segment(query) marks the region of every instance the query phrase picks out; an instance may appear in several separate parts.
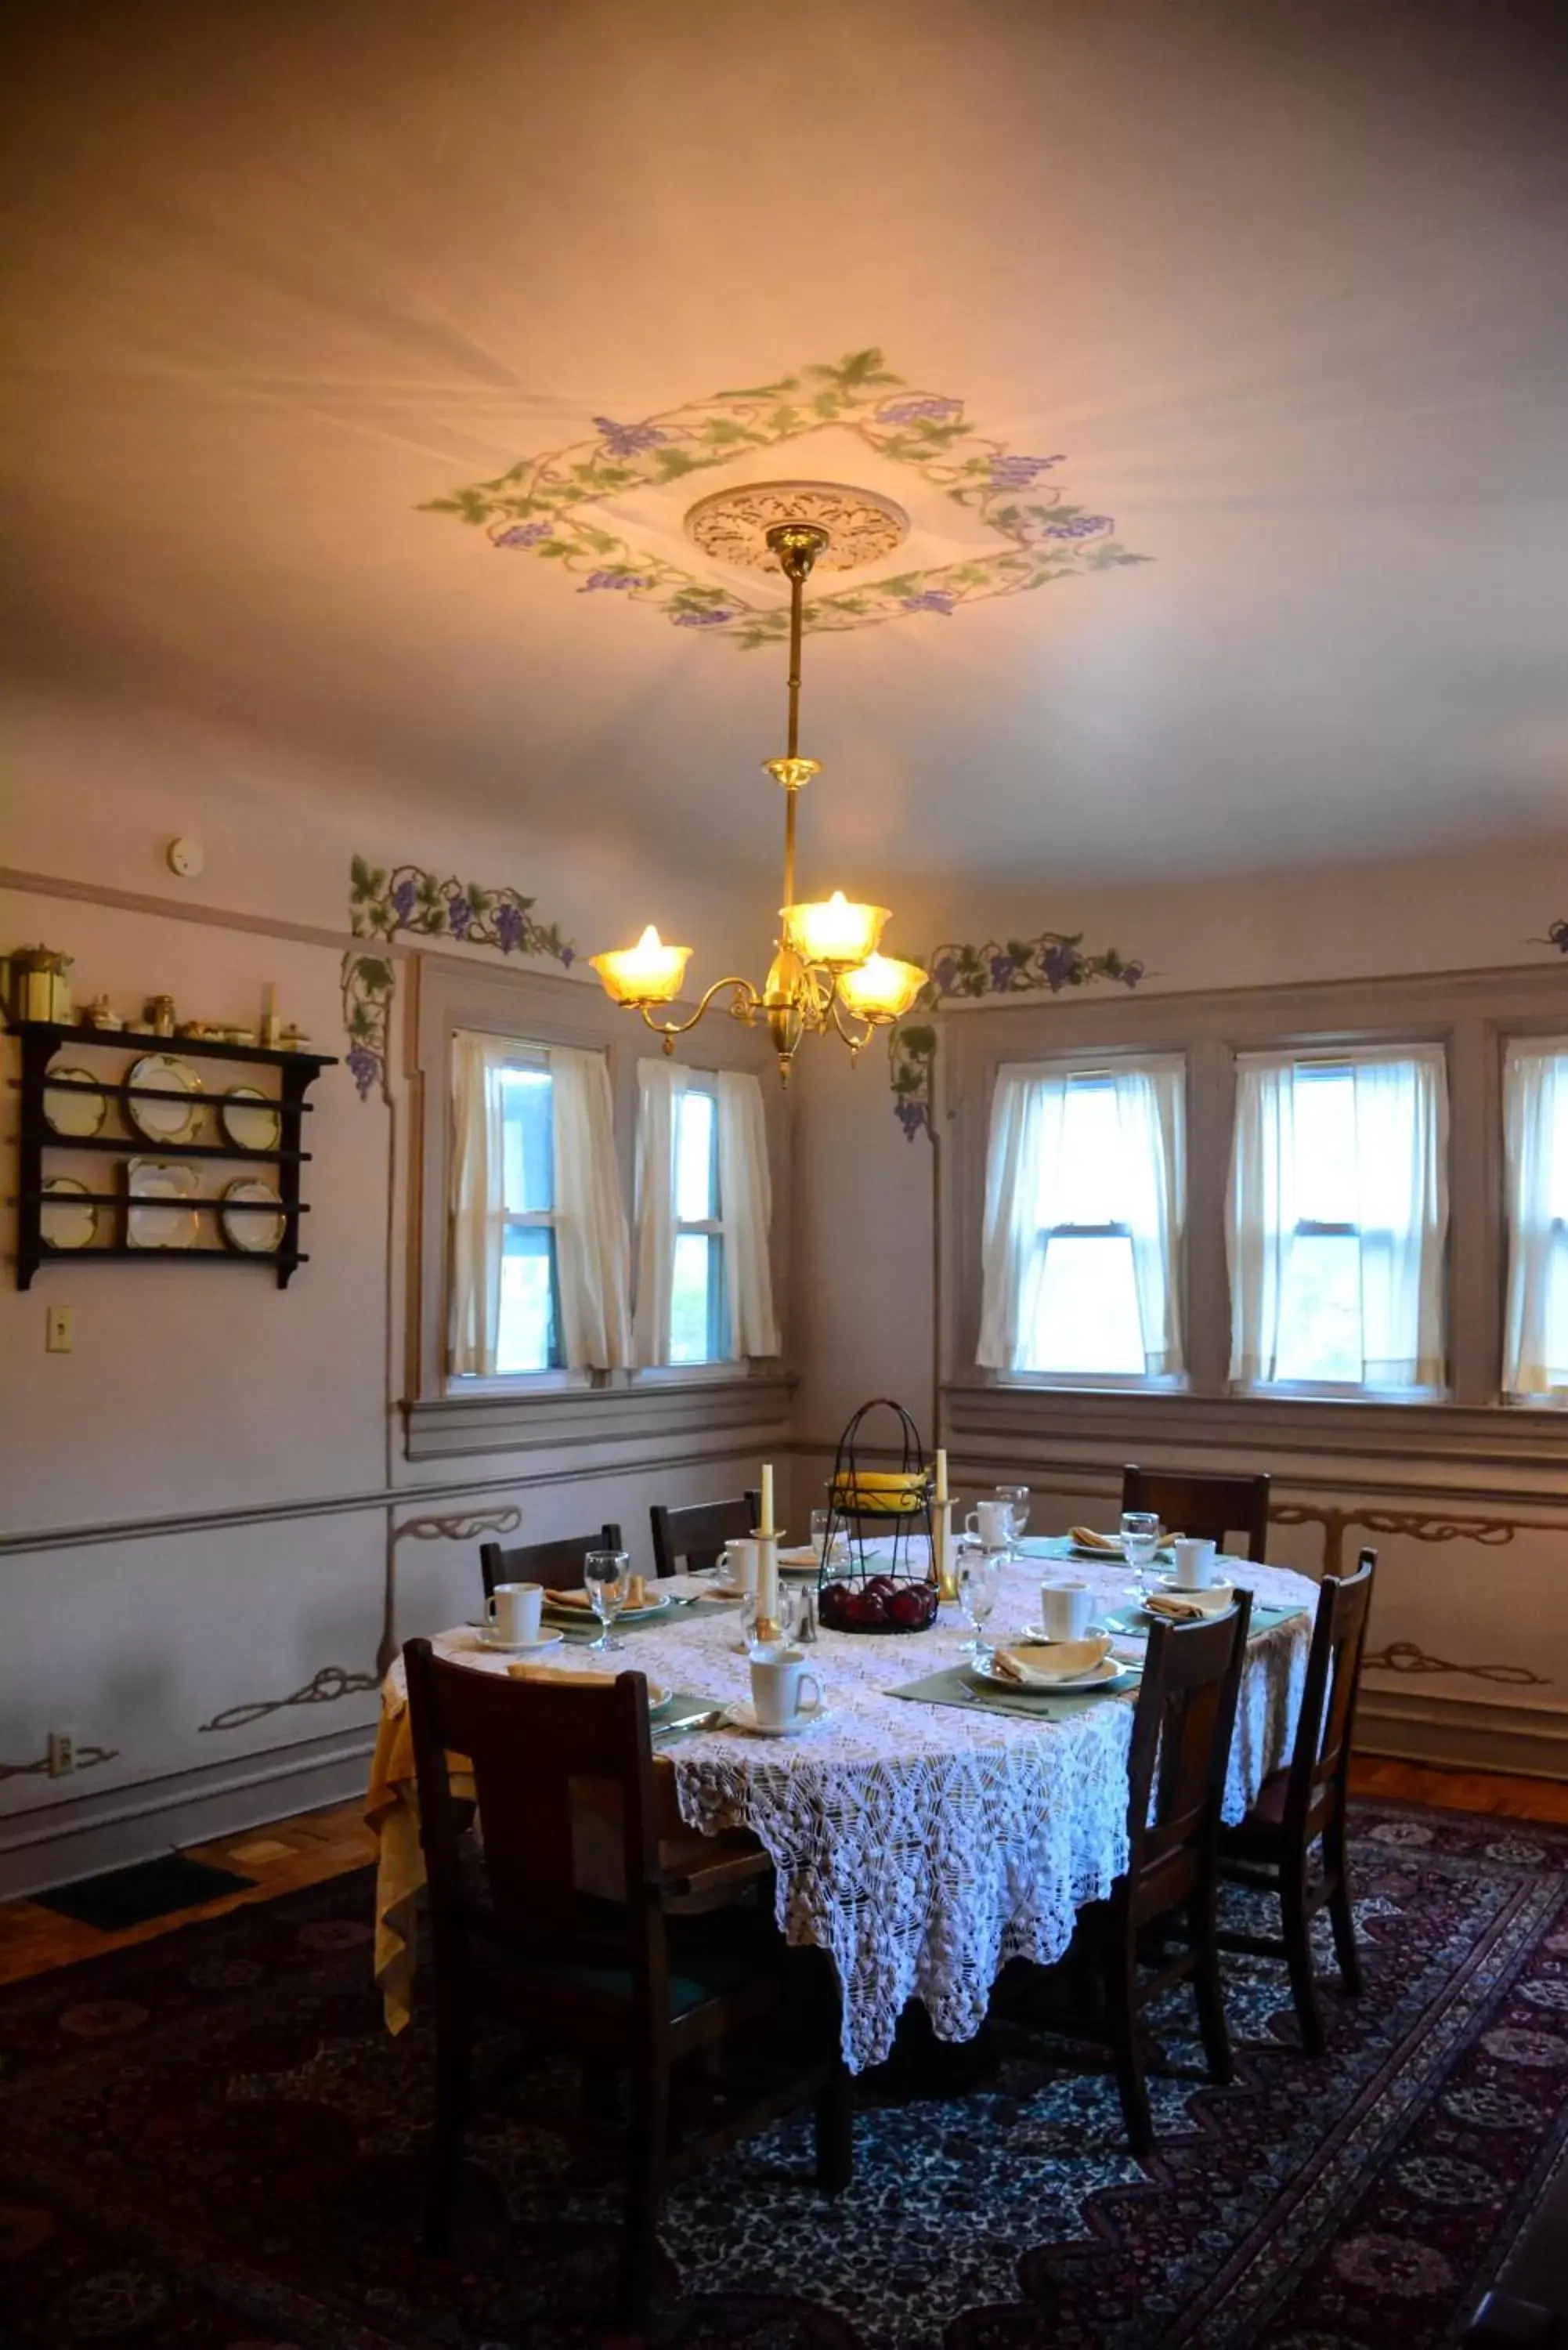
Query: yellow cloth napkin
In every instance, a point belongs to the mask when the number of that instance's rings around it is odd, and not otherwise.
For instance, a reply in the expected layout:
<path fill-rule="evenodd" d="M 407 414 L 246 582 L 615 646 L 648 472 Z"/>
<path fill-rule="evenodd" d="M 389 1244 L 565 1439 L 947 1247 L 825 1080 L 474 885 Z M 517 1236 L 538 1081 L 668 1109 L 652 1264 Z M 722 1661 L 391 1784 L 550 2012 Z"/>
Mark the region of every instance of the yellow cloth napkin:
<path fill-rule="evenodd" d="M 1142 1604 L 1151 1613 L 1176 1622 L 1198 1621 L 1227 1612 L 1235 1596 L 1231 1586 L 1215 1586 L 1201 1593 L 1180 1593 L 1174 1591 L 1159 1591 L 1147 1595 Z"/>
<path fill-rule="evenodd" d="M 1081 1549 L 1119 1557 L 1123 1555 L 1119 1537 L 1107 1535 L 1086 1526 L 1075 1525 L 1069 1528 L 1069 1540 Z"/>
<path fill-rule="evenodd" d="M 545 1599 L 552 1607 L 591 1613 L 592 1602 L 585 1590 L 558 1590 L 547 1587 L 545 1592 Z"/>
<path fill-rule="evenodd" d="M 520 1661 L 507 1667 L 507 1677 L 522 1680 L 547 1682 L 559 1686 L 602 1690 L 610 1686 L 615 1677 L 613 1673 L 567 1669 Z"/>
<path fill-rule="evenodd" d="M 1065 1679 L 1076 1679 L 1093 1669 L 1111 1653 L 1111 1641 L 1107 1636 L 1096 1636 L 1080 1640 L 1049 1644 L 1030 1644 L 997 1649 L 994 1653 L 994 1667 L 1002 1676 L 1025 1687 L 1048 1689 Z"/>

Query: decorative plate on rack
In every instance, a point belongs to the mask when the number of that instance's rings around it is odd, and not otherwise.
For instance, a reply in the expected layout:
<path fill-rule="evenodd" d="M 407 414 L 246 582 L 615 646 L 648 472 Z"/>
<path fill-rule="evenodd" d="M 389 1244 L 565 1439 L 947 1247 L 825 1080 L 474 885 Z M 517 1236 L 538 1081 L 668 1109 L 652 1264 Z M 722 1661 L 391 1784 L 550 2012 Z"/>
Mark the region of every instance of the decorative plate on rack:
<path fill-rule="evenodd" d="M 171 1098 L 128 1097 L 127 1107 L 131 1120 L 146 1139 L 165 1143 L 178 1144 L 192 1141 L 200 1126 L 202 1108 L 200 1099 L 177 1097 L 201 1097 L 203 1090 L 200 1075 L 187 1063 L 170 1054 L 145 1055 L 131 1066 L 126 1081 L 132 1087 L 151 1087 Z"/>
<path fill-rule="evenodd" d="M 47 1199 L 40 1210 L 40 1234 L 45 1243 L 54 1249 L 80 1249 L 89 1246 L 97 1232 L 98 1211 L 85 1183 L 67 1176 L 46 1177 L 41 1187 Z"/>
<path fill-rule="evenodd" d="M 255 1202 L 255 1209 L 241 1208 L 237 1213 L 227 1205 L 220 1211 L 220 1222 L 225 1240 L 231 1247 L 244 1253 L 275 1254 L 283 1243 L 286 1223 L 278 1195 L 271 1184 L 255 1178 L 237 1180 L 224 1187 L 224 1202 Z M 262 1211 L 265 1204 L 277 1211 L 273 1215 Z"/>
<path fill-rule="evenodd" d="M 108 1111 L 108 1098 L 88 1070 L 70 1065 L 53 1071 L 44 1091 L 44 1115 L 54 1132 L 67 1138 L 89 1138 L 96 1135 L 104 1124 Z"/>
<path fill-rule="evenodd" d="M 195 1170 L 182 1163 L 132 1158 L 125 1166 L 130 1201 L 127 1216 L 127 1238 L 130 1247 L 151 1250 L 184 1250 L 195 1246 L 199 1222 L 194 1209 L 187 1203 L 196 1196 L 198 1180 Z"/>
<path fill-rule="evenodd" d="M 226 1139 L 241 1149 L 275 1151 L 281 1140 L 282 1120 L 275 1104 L 258 1087 L 244 1086 L 232 1088 L 219 1102 L 219 1114 Z"/>

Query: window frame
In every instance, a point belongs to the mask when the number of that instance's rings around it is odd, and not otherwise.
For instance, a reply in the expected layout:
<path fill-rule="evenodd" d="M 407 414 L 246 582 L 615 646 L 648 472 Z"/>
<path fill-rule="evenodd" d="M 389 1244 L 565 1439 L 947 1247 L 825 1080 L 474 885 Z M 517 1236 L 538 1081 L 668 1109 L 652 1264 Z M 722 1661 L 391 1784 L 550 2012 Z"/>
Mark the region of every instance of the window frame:
<path fill-rule="evenodd" d="M 462 1379 L 453 1393 L 448 1370 L 452 1038 L 462 1029 L 545 1049 L 554 1045 L 604 1053 L 610 1079 L 618 1178 L 629 1231 L 632 1226 L 638 1062 L 657 1047 L 643 1025 L 587 982 L 544 970 L 507 967 L 473 957 L 412 949 L 398 958 L 403 983 L 389 1042 L 389 1077 L 400 1109 L 405 1076 L 411 1127 L 406 1156 L 394 1151 L 392 1217 L 410 1232 L 407 1271 L 393 1297 L 392 1359 L 401 1358 L 403 1449 L 410 1461 L 466 1457 L 660 1433 L 690 1443 L 725 1429 L 778 1421 L 797 1382 L 789 1357 L 635 1371 L 553 1370 Z M 763 1083 L 774 1210 L 770 1243 L 775 1297 L 789 1298 L 792 1101 L 776 1080 L 776 1062 L 764 1035 L 725 1021 L 704 1045 L 704 1075 L 726 1068 L 751 1070 Z"/>
<path fill-rule="evenodd" d="M 1497 1377 L 1501 1401 L 1510 1411 L 1563 1416 L 1568 1414 L 1568 1387 L 1530 1391 L 1508 1388 L 1505 1382 L 1506 1312 L 1514 1241 L 1514 1205 L 1510 1187 L 1506 1140 L 1511 1055 L 1518 1048 L 1533 1049 L 1541 1055 L 1568 1059 L 1568 1035 L 1562 1021 L 1546 1027 L 1539 1023 L 1532 1028 L 1514 1024 L 1499 1037 L 1499 1104 L 1502 1146 L 1500 1182 L 1502 1306 L 1500 1320 Z M 1568 1232 L 1568 1215 L 1552 1219 L 1553 1232 Z"/>
<path fill-rule="evenodd" d="M 559 1219 L 555 1206 L 546 1211 L 504 1211 L 504 1227 L 549 1231 L 552 1242 L 549 1256 L 552 1361 L 535 1370 L 499 1372 L 492 1376 L 452 1372 L 448 1360 L 445 1391 L 449 1397 L 504 1392 L 533 1393 L 545 1388 L 578 1388 L 588 1385 L 588 1374 L 572 1371 L 562 1357 L 557 1229 Z M 548 1046 L 535 1039 L 506 1039 L 514 1049 L 507 1066 L 540 1068 L 549 1076 Z"/>

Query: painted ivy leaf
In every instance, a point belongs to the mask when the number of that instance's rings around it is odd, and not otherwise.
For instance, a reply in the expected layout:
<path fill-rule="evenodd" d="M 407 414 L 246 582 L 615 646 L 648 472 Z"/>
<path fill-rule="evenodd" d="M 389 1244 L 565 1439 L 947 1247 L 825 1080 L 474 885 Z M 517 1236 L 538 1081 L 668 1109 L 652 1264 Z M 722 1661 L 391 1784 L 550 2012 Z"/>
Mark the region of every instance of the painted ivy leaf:
<path fill-rule="evenodd" d="M 658 451 L 657 461 L 659 478 L 668 481 L 698 469 L 695 460 L 678 448 L 666 446 Z"/>
<path fill-rule="evenodd" d="M 798 378 L 791 376 L 772 383 L 752 388 L 722 390 L 712 396 L 718 399 L 752 400 L 770 398 L 795 390 L 798 387 Z"/>

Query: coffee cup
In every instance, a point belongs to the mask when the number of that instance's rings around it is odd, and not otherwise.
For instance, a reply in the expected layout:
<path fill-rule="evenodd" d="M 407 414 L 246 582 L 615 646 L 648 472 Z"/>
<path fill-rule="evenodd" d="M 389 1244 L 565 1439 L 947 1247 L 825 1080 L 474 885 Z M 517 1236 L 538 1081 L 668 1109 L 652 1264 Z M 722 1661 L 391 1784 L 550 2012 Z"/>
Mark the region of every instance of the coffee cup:
<path fill-rule="evenodd" d="M 1078 1579 L 1065 1579 L 1041 1586 L 1042 1627 L 1051 1641 L 1078 1640 L 1086 1635 L 1091 1618 L 1094 1596 L 1090 1586 Z"/>
<path fill-rule="evenodd" d="M 490 1627 L 501 1642 L 509 1646 L 528 1645 L 540 1638 L 543 1589 L 538 1584 L 509 1583 L 496 1586 L 487 1604 L 486 1614 Z"/>
<path fill-rule="evenodd" d="M 1009 1549 L 1012 1536 L 1012 1517 L 1010 1504 L 995 1501 L 981 1501 L 965 1518 L 965 1531 L 975 1534 L 985 1550 L 991 1553 Z"/>
<path fill-rule="evenodd" d="M 753 1536 L 731 1540 L 720 1555 L 717 1564 L 718 1579 L 732 1589 L 753 1593 L 756 1588 L 760 1544 Z"/>
<path fill-rule="evenodd" d="M 760 1730 L 780 1731 L 793 1729 L 822 1711 L 823 1695 L 820 1682 L 809 1669 L 801 1649 L 780 1647 L 753 1654 L 750 1664 L 753 1711 Z M 810 1702 L 805 1701 L 807 1690 L 811 1692 Z"/>
<path fill-rule="evenodd" d="M 1182 1589 L 1201 1590 L 1209 1588 L 1215 1580 L 1217 1545 L 1213 1539 L 1181 1536 L 1176 1539 L 1173 1545 L 1175 1563 L 1175 1582 Z"/>

